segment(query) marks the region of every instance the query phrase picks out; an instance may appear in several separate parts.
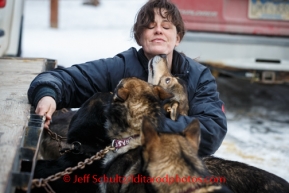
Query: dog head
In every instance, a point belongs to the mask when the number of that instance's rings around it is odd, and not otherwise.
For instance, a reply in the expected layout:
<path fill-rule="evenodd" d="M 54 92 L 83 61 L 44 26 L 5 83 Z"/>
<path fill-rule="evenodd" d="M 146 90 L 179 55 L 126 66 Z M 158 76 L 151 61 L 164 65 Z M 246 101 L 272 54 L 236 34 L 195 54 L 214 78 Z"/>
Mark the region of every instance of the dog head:
<path fill-rule="evenodd" d="M 126 78 L 121 80 L 117 86 L 115 90 L 113 98 L 114 102 L 118 101 L 123 102 L 127 101 L 127 100 L 131 101 L 138 100 L 144 98 L 144 96 L 154 96 L 159 100 L 163 100 L 174 97 L 173 96 L 173 94 L 167 91 L 161 87 L 157 85 L 153 85 L 134 77 L 129 77 L 131 78 Z"/>
<path fill-rule="evenodd" d="M 187 115 L 189 109 L 187 91 L 187 87 L 185 82 L 179 78 L 172 76 L 172 75 L 169 71 L 167 63 L 166 55 L 157 55 L 151 59 L 148 64 L 149 73 L 148 78 L 148 82 L 154 85 L 158 85 L 163 87 L 166 90 L 174 94 L 174 97 L 169 100 L 169 102 L 166 102 L 163 107 L 164 107 L 167 117 L 168 117 L 175 121 L 178 118 L 179 114 L 183 115 Z"/>
<path fill-rule="evenodd" d="M 167 60 L 166 55 L 162 54 L 164 55 L 157 55 L 151 59 L 150 60 L 148 64 L 148 82 L 154 85 L 158 85 L 161 77 L 164 76 L 171 76 L 171 74 L 167 66 Z"/>
<path fill-rule="evenodd" d="M 153 125 L 148 119 L 144 118 L 141 136 L 142 151 L 143 167 L 143 171 L 147 172 L 150 177 L 160 177 L 166 179 L 167 181 L 163 183 L 153 182 L 152 184 L 156 192 L 195 192 L 195 190 L 200 190 L 202 185 L 207 185 L 199 182 L 192 183 L 192 181 L 184 182 L 180 180 L 189 176 L 197 178 L 198 177 L 206 177 L 208 173 L 199 157 L 197 156 L 200 140 L 200 129 L 198 120 L 195 120 L 190 123 L 181 134 L 158 133 Z M 177 175 L 178 177 L 180 181 L 177 181 Z M 219 189 L 220 188 L 216 186 L 215 189 Z M 209 192 L 208 190 L 203 192 Z"/>
<path fill-rule="evenodd" d="M 173 97 L 173 95 L 161 87 L 159 86 L 154 86 L 144 81 L 134 77 L 130 77 L 121 80 L 117 86 L 113 95 L 113 98 L 107 109 L 106 116 L 107 114 L 107 122 L 106 126 L 108 135 L 111 139 L 124 139 L 128 138 L 132 136 L 139 135 L 142 125 L 143 116 L 148 116 L 154 125 L 159 126 L 157 125 L 163 124 L 161 102 L 159 101 Z M 139 137 L 137 140 L 131 140 L 128 145 L 133 148 L 140 145 Z M 122 148 L 121 152 L 125 152 L 128 148 Z"/>
<path fill-rule="evenodd" d="M 177 77 L 175 77 L 168 75 L 170 76 L 163 76 L 161 77 L 158 85 L 163 87 L 166 90 L 174 94 L 174 97 L 164 104 L 164 109 L 167 114 L 168 117 L 175 121 L 181 113 L 181 115 L 187 115 L 189 110 L 188 100 L 186 83 L 181 79 Z"/>
<path fill-rule="evenodd" d="M 151 167 L 156 163 L 162 161 L 160 160 L 165 160 L 166 164 L 173 160 L 177 159 L 176 164 L 178 162 L 181 167 L 188 164 L 180 164 L 185 161 L 179 161 L 186 158 L 182 156 L 188 156 L 187 160 L 190 160 L 190 163 L 199 163 L 199 159 L 197 155 L 200 141 L 200 131 L 199 124 L 198 120 L 195 120 L 190 123 L 181 134 L 163 133 L 159 133 L 155 127 L 147 117 L 144 117 L 141 134 L 141 144 L 143 147 L 143 157 L 147 167 Z M 198 166 L 199 170 L 202 170 L 202 166 Z"/>

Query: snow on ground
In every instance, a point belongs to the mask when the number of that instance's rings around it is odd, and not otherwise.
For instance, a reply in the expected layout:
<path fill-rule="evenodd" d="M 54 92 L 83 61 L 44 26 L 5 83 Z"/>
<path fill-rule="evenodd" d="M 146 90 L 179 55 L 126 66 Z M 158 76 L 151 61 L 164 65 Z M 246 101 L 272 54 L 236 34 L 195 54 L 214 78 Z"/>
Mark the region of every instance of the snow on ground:
<path fill-rule="evenodd" d="M 83 5 L 81 0 L 59 0 L 59 29 L 51 29 L 49 26 L 49 0 L 25 0 L 25 11 L 23 39 L 23 57 L 39 57 L 57 59 L 58 63 L 67 67 L 71 65 L 101 58 L 111 57 L 131 47 L 139 47 L 131 37 L 131 28 L 134 22 L 135 15 L 139 9 L 147 0 L 100 0 L 100 5 L 96 7 L 93 6 Z M 221 98 L 226 102 L 228 123 L 228 133 L 222 145 L 215 155 L 227 159 L 240 161 L 269 171 L 289 181 L 289 114 L 288 110 L 283 111 L 289 104 L 289 100 L 282 101 L 288 94 L 288 89 L 284 88 L 287 94 L 283 93 L 284 87 L 278 87 L 272 95 L 262 100 L 260 100 L 272 87 L 258 87 L 248 91 L 251 85 L 244 82 L 234 84 L 223 79 L 217 79 L 218 87 L 220 90 Z M 279 99 L 278 104 L 274 104 L 274 97 Z M 236 87 L 240 87 L 241 93 L 236 93 Z M 260 90 L 260 95 L 253 94 Z M 278 111 L 283 108 L 282 112 Z"/>
<path fill-rule="evenodd" d="M 288 123 L 286 124 L 260 118 L 256 120 L 245 117 L 234 118 L 230 118 L 231 114 L 227 113 L 228 121 L 228 128 L 229 130 L 223 143 L 219 150 L 216 152 L 215 156 L 237 161 L 239 161 L 258 167 L 271 172 L 282 177 L 288 181 L 289 177 L 288 173 L 289 169 L 288 165 L 289 161 L 288 157 L 289 153 L 289 140 Z"/>
<path fill-rule="evenodd" d="M 289 89 L 288 85 L 268 85 L 253 83 L 248 81 L 219 77 L 217 81 L 221 99 L 225 102 L 228 127 L 228 132 L 223 143 L 215 155 L 219 157 L 242 162 L 261 168 L 277 175 L 289 181 L 289 139 L 289 99 L 288 97 Z"/>
<path fill-rule="evenodd" d="M 131 47 L 139 47 L 131 36 L 131 29 L 133 25 L 136 14 L 145 1 L 143 0 L 107 0 L 101 1 L 100 5 L 96 7 L 95 6 L 83 5 L 81 0 L 59 0 L 59 29 L 54 29 L 50 28 L 50 7 L 49 0 L 25 0 L 25 11 L 23 47 L 23 56 L 28 57 L 41 57 L 57 59 L 58 63 L 65 66 L 70 66 L 75 64 L 102 58 L 112 57 L 118 53 L 126 50 Z"/>

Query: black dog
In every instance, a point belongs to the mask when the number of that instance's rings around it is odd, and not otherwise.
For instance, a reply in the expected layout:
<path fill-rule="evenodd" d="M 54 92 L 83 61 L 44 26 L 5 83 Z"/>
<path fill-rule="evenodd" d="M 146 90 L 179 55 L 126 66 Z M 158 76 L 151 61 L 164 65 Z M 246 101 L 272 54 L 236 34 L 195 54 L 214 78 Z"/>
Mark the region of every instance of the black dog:
<path fill-rule="evenodd" d="M 76 113 L 73 117 L 70 124 L 67 139 L 67 144 L 73 144 L 77 147 L 61 156 L 55 160 L 38 160 L 34 174 L 34 179 L 45 178 L 49 176 L 65 170 L 67 168 L 77 166 L 78 162 L 83 161 L 106 147 L 110 145 L 111 141 L 106 137 L 106 133 L 104 125 L 106 121 L 106 118 L 104 114 L 105 109 L 112 95 L 111 93 L 97 93 L 84 103 L 80 109 Z M 73 172 L 69 177 L 61 178 L 55 181 L 49 183 L 49 184 L 55 192 L 95 192 L 98 187 L 92 177 L 94 175 L 102 175 L 101 160 L 96 160 L 91 165 L 87 165 L 84 169 L 79 169 Z M 32 192 L 46 192 L 44 188 L 40 188 L 34 187 Z"/>
<path fill-rule="evenodd" d="M 226 160 L 215 157 L 210 156 L 202 158 L 208 170 L 212 175 L 219 176 L 224 176 L 226 179 L 225 185 L 226 185 L 235 193 L 266 193 L 264 192 L 273 193 L 289 193 L 289 183 L 283 179 L 273 174 L 258 168 L 242 163 L 235 161 Z"/>
<path fill-rule="evenodd" d="M 63 108 L 65 109 L 58 110 L 53 113 L 52 117 L 53 123 L 52 121 L 49 127 L 49 130 L 44 129 L 39 151 L 40 155 L 40 157 L 44 159 L 45 160 L 56 159 L 60 157 L 60 155 L 59 148 L 65 145 L 66 143 L 66 139 L 69 127 L 71 120 L 76 113 L 78 111 L 73 111 L 69 109 Z"/>

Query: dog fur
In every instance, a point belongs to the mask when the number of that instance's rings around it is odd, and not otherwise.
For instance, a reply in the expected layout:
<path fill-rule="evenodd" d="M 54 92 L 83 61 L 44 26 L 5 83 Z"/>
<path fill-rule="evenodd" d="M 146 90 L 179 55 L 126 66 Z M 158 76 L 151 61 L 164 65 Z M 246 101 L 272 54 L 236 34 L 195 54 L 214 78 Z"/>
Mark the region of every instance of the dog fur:
<path fill-rule="evenodd" d="M 275 175 L 261 169 L 247 165 L 246 164 L 209 156 L 204 158 L 204 164 L 208 167 L 209 171 L 212 175 L 220 176 L 224 176 L 228 179 L 226 183 L 228 187 L 232 189 L 235 193 L 244 192 L 289 192 L 288 183 L 283 179 Z M 171 99 L 170 103 L 164 104 L 164 108 L 170 115 L 171 119 L 175 120 L 179 114 L 187 115 L 188 107 L 187 93 L 186 89 L 186 85 L 176 78 L 172 76 L 167 67 L 167 61 L 165 55 L 156 56 L 150 60 L 148 65 L 149 73 L 148 82 L 161 86 L 173 93 L 175 97 Z"/>
<path fill-rule="evenodd" d="M 142 122 L 141 142 L 142 146 L 130 150 L 126 153 L 122 154 L 115 158 L 113 162 L 106 167 L 107 171 L 104 172 L 108 178 L 113 179 L 117 175 L 124 177 L 122 178 L 130 179 L 126 183 L 120 182 L 109 183 L 106 188 L 106 192 L 134 193 L 135 192 L 142 193 L 151 192 L 160 193 L 167 192 L 206 193 L 212 192 L 219 193 L 223 192 L 230 193 L 231 191 L 227 188 L 219 184 L 207 184 L 209 183 L 198 184 L 189 182 L 187 183 L 173 183 L 143 182 L 139 183 L 133 182 L 132 177 L 142 176 L 141 177 L 149 178 L 164 177 L 167 175 L 171 177 L 180 176 L 202 177 L 204 178 L 210 175 L 207 171 L 203 163 L 197 154 L 199 144 L 200 136 L 199 126 L 197 121 L 192 122 L 181 135 L 177 134 L 159 133 L 157 129 L 147 116 Z"/>
<path fill-rule="evenodd" d="M 93 155 L 98 151 L 111 144 L 112 140 L 117 139 L 122 139 L 134 135 L 140 135 L 143 115 L 151 115 L 151 120 L 156 126 L 163 125 L 163 116 L 160 101 L 174 96 L 159 86 L 154 86 L 146 82 L 136 78 L 124 78 L 118 85 L 114 93 L 111 97 L 101 93 L 97 94 L 84 103 L 82 107 L 78 110 L 71 120 L 66 143 L 70 144 L 76 141 L 81 143 L 81 151 L 76 154 L 70 152 L 63 155 L 56 160 L 38 160 L 33 178 L 44 178 L 64 170 L 68 167 L 76 166 L 79 161 L 83 161 Z M 74 175 L 95 174 L 99 175 L 103 174 L 103 170 L 110 171 L 106 168 L 110 163 L 119 164 L 113 161 L 128 151 L 140 146 L 140 137 L 131 140 L 129 145 L 121 148 L 116 152 L 110 152 L 106 155 L 105 159 L 96 161 L 91 165 L 86 167 L 82 170 L 77 170 L 73 172 Z M 49 183 L 56 192 L 60 192 L 72 190 L 76 192 L 92 192 L 98 190 L 97 185 L 93 184 L 77 184 L 65 183 L 62 179 Z M 100 185 L 104 193 L 105 191 L 105 185 Z M 34 192 L 43 191 L 43 189 L 35 189 Z"/>
<path fill-rule="evenodd" d="M 166 55 L 157 55 L 151 59 L 148 64 L 149 73 L 148 78 L 148 82 L 154 85 L 158 85 L 161 86 L 169 92 L 173 93 L 174 97 L 165 102 L 163 106 L 165 110 L 167 116 L 171 118 L 173 120 L 177 120 L 178 116 L 181 115 L 187 115 L 189 110 L 188 101 L 187 87 L 185 82 L 181 79 L 177 77 L 172 76 L 168 69 Z"/>
<path fill-rule="evenodd" d="M 217 176 L 225 176 L 226 180 L 225 184 L 235 193 L 245 193 L 243 192 L 252 193 L 289 193 L 289 183 L 283 179 L 273 174 L 261 169 L 242 163 L 235 161 L 226 160 L 215 157 L 210 156 L 203 158 L 203 160 L 210 173 Z"/>
<path fill-rule="evenodd" d="M 66 153 L 55 160 L 37 160 L 33 178 L 45 178 L 49 176 L 65 170 L 67 168 L 77 166 L 78 162 L 83 161 L 111 144 L 110 140 L 106 135 L 106 130 L 104 126 L 106 121 L 105 111 L 112 95 L 111 93 L 96 93 L 81 106 L 71 120 L 67 137 L 67 143 L 70 144 L 77 142 L 81 143 L 81 148 L 76 152 L 70 152 Z M 62 178 L 60 179 L 49 183 L 49 184 L 55 192 L 79 192 L 94 193 L 98 190 L 98 186 L 92 182 L 88 183 L 82 183 L 64 182 Z M 73 172 L 70 176 L 72 180 L 75 175 L 80 176 L 87 174 L 101 175 L 103 170 L 102 166 L 102 160 L 96 160 L 91 165 L 87 165 L 84 169 L 79 169 Z M 36 188 L 32 189 L 33 193 L 47 192 L 42 188 Z M 55 125 L 57 120 L 53 120 Z"/>
<path fill-rule="evenodd" d="M 129 78 L 125 78 L 120 81 L 115 90 L 112 101 L 110 102 L 108 107 L 106 111 L 107 119 L 106 127 L 107 129 L 107 135 L 111 140 L 118 139 L 123 139 L 132 136 L 140 134 L 143 116 L 147 116 L 150 115 L 150 118 L 154 125 L 158 126 L 163 123 L 162 112 L 160 105 L 160 100 L 165 100 L 174 96 L 159 86 L 154 86 L 144 81 L 134 77 Z M 122 148 L 117 151 L 117 154 L 121 154 L 140 145 L 139 138 L 135 138 L 130 141 L 129 145 Z"/>
<path fill-rule="evenodd" d="M 107 135 L 111 140 L 118 139 L 122 139 L 127 138 L 131 136 L 140 135 L 142 124 L 143 116 L 149 116 L 150 120 L 155 126 L 159 128 L 163 123 L 163 117 L 161 105 L 160 101 L 173 97 L 173 95 L 165 90 L 161 87 L 157 85 L 154 86 L 144 81 L 134 77 L 130 77 L 121 80 L 117 86 L 114 93 L 113 98 L 106 112 L 107 116 L 107 122 L 106 126 L 107 130 Z M 140 140 L 139 136 L 130 140 L 129 144 L 119 149 L 115 152 L 110 152 L 105 156 L 104 162 L 105 174 L 113 173 L 118 172 L 112 168 L 113 164 L 123 165 L 124 164 L 115 161 L 118 156 L 126 153 L 126 156 L 130 156 L 129 150 L 134 149 L 140 146 Z M 101 186 L 102 192 L 107 192 L 107 184 L 103 183 Z"/>
<path fill-rule="evenodd" d="M 139 174 L 145 176 L 177 175 L 203 176 L 207 175 L 222 176 L 226 178 L 226 184 L 234 193 L 245 192 L 289 192 L 289 186 L 287 182 L 281 178 L 265 171 L 242 163 L 216 158 L 211 156 L 203 158 L 203 163 L 197 156 L 200 132 L 196 122 L 191 123 L 184 131 L 181 135 L 174 134 L 158 133 L 155 131 L 162 127 L 163 122 L 162 109 L 160 101 L 170 99 L 173 95 L 159 85 L 154 86 L 136 78 L 126 78 L 121 81 L 115 90 L 114 94 L 98 93 L 92 97 L 77 111 L 72 119 L 69 128 L 67 142 L 71 144 L 76 141 L 82 144 L 80 151 L 75 154 L 71 152 L 59 157 L 57 160 L 38 160 L 33 178 L 44 178 L 64 170 L 68 167 L 76 166 L 79 161 L 83 161 L 110 144 L 113 139 L 121 139 L 140 134 L 140 137 L 132 139 L 128 145 L 119 149 L 116 153 L 110 152 L 105 159 L 96 161 L 91 165 L 86 166 L 83 170 L 76 170 L 73 175 L 95 174 L 100 175 L 105 174 L 109 177 L 113 177 L 117 174 L 121 176 L 129 176 Z M 101 184 L 99 191 L 97 185 L 93 184 L 79 184 L 65 183 L 61 179 L 54 182 L 49 183 L 56 192 L 93 192 L 97 191 L 106 192 L 191 192 L 196 188 L 189 183 L 181 184 L 177 183 L 168 185 L 169 184 L 152 183 L 148 184 L 140 183 L 124 183 Z M 230 191 L 218 184 L 208 184 L 208 186 L 198 186 L 194 192 L 226 192 Z M 36 188 L 31 192 L 45 192 L 43 188 Z M 53 119 L 53 124 L 57 124 L 57 119 Z M 143 122 L 143 116 L 149 117 Z M 172 93 L 177 94 L 173 88 Z M 208 170 L 204 168 L 204 163 Z M 159 64 L 165 64 L 164 61 Z"/>
<path fill-rule="evenodd" d="M 170 184 L 166 183 L 153 182 L 152 185 L 155 192 L 162 193 L 185 192 L 187 193 L 192 192 L 196 193 L 201 192 L 205 193 L 212 192 L 231 192 L 230 190 L 218 183 L 200 182 L 210 175 L 197 153 L 198 151 L 200 139 L 200 129 L 198 120 L 192 121 L 184 130 L 181 134 L 162 133 L 158 133 L 156 128 L 151 124 L 149 120 L 144 119 L 141 137 L 142 147 L 143 171 L 147 172 L 150 177 L 163 177 L 168 176 L 173 177 L 177 176 L 184 177 L 195 177 L 201 180 L 197 183 L 187 182 L 183 183 L 174 181 Z"/>
<path fill-rule="evenodd" d="M 72 118 L 76 113 L 76 111 L 73 111 L 69 109 L 63 108 L 65 109 L 58 110 L 53 113 L 52 117 L 52 121 L 50 124 L 49 129 L 56 134 L 62 137 L 67 137 L 67 134 L 70 122 Z M 43 133 L 43 137 L 42 137 L 39 151 L 41 158 L 45 160 L 56 159 L 61 156 L 60 155 L 59 148 L 59 143 L 49 135 L 48 130 L 44 129 Z M 66 138 L 65 140 L 60 141 L 61 146 L 64 146 L 66 142 Z"/>

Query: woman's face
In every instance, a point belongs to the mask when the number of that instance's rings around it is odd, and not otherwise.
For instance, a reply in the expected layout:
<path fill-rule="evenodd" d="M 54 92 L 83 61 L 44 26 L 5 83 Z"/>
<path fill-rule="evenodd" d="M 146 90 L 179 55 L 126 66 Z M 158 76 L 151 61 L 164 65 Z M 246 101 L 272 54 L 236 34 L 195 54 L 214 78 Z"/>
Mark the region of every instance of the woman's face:
<path fill-rule="evenodd" d="M 163 17 L 158 13 L 157 9 L 155 9 L 155 15 L 154 22 L 149 25 L 149 27 L 144 30 L 141 36 L 140 40 L 140 44 L 142 47 L 147 58 L 150 59 L 156 55 L 159 54 L 166 54 L 168 58 L 172 58 L 172 54 L 175 47 L 179 44 L 180 40 L 180 38 L 177 32 L 175 25 L 169 21 L 165 18 L 161 18 Z M 166 10 L 162 9 L 163 16 L 166 11 Z"/>

